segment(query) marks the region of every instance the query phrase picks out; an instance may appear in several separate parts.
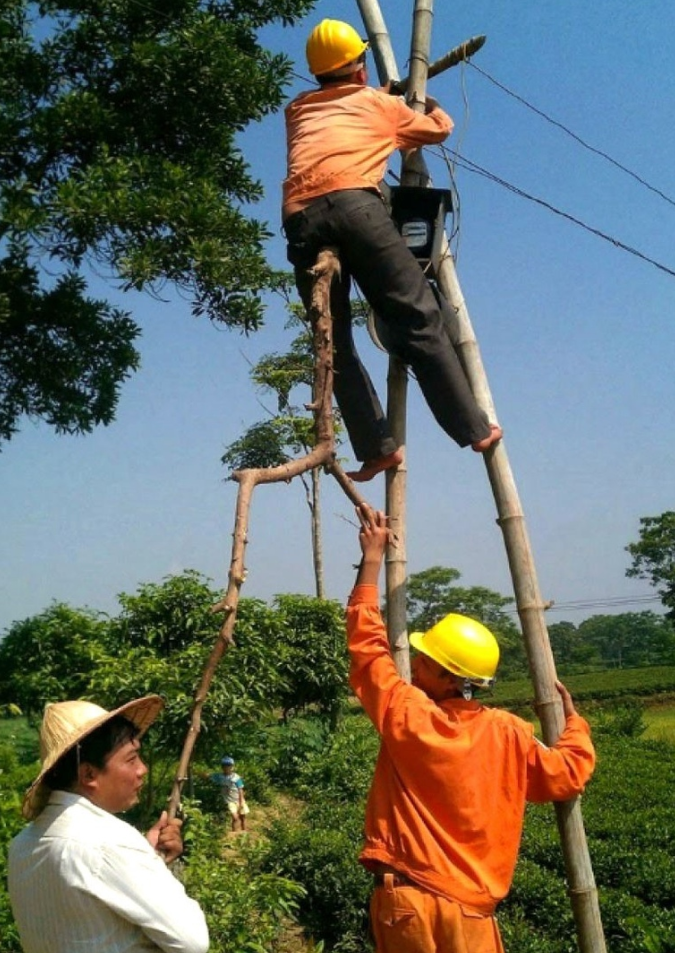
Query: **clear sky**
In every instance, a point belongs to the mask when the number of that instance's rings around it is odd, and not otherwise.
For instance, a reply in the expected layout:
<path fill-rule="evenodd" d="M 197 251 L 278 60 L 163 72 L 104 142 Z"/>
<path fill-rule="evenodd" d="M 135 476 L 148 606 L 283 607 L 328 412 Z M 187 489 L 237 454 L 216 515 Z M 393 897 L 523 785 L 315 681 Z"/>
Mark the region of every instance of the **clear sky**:
<path fill-rule="evenodd" d="M 675 401 L 675 277 L 484 177 L 456 170 L 461 204 L 458 274 L 476 332 L 527 519 L 543 596 L 561 605 L 548 618 L 578 622 L 594 612 L 659 608 L 645 582 L 626 579 L 626 544 L 638 538 L 639 518 L 675 508 L 675 453 L 670 429 Z M 193 318 L 185 301 L 122 294 L 94 285 L 131 311 L 143 328 L 141 370 L 125 385 L 116 422 L 85 437 L 60 437 L 30 421 L 0 454 L 0 629 L 40 611 L 54 599 L 115 613 L 116 595 L 190 567 L 224 587 L 230 559 L 236 486 L 228 481 L 218 459 L 226 446 L 266 413 L 248 378 L 249 365 L 262 354 L 287 348 L 282 306 L 272 301 L 264 331 L 249 339 Z M 675 271 L 675 7 L 670 0 L 634 3 L 612 0 L 437 2 L 433 24 L 432 59 L 476 33 L 488 36 L 475 66 L 669 197 L 665 199 L 561 132 L 471 67 L 457 68 L 430 82 L 430 90 L 455 119 L 456 129 L 447 145 L 489 172 Z M 460 569 L 463 582 L 512 594 L 505 554 L 482 458 L 460 450 L 437 428 L 413 381 L 409 390 L 409 572 L 440 564 Z M 248 578 L 241 595 L 268 598 L 279 592 L 313 592 L 308 513 L 301 483 L 259 487 L 254 498 L 247 553 Z M 278 213 L 285 160 L 282 116 L 274 115 L 241 136 L 243 152 L 266 189 L 256 213 L 276 232 L 268 253 L 277 266 L 286 263 Z M 350 505 L 326 479 L 323 500 L 327 594 L 343 601 L 352 582 L 358 548 Z M 355 0 L 318 0 L 314 13 L 295 29 L 267 29 L 265 45 L 293 55 L 300 75 L 288 93 L 305 88 L 304 44 L 308 30 L 324 16 L 345 19 L 362 28 Z M 409 52 L 412 1 L 384 0 L 382 7 L 402 72 Z M 387 359 L 364 337 L 360 350 L 383 395 Z M 446 167 L 429 155 L 435 185 L 448 186 Z M 366 490 L 372 504 L 383 506 L 384 481 L 381 477 Z M 593 607 L 564 610 L 565 602 L 593 602 Z"/>

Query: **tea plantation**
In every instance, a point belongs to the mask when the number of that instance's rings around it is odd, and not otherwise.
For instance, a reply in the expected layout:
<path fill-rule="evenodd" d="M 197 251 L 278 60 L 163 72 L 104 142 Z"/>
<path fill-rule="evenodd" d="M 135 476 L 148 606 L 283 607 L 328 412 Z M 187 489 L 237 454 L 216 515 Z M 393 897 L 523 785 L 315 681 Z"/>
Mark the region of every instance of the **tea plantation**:
<path fill-rule="evenodd" d="M 187 853 L 180 872 L 189 892 L 200 901 L 208 915 L 214 953 L 301 953 L 308 950 L 341 953 L 368 953 L 366 909 L 371 881 L 357 863 L 364 805 L 377 748 L 377 736 L 359 709 L 352 704 L 346 708 L 336 730 L 330 731 L 325 719 L 305 715 L 262 726 L 238 741 L 236 755 L 252 809 L 248 837 L 228 835 L 215 790 L 207 778 L 213 766 L 196 764 L 186 827 Z M 675 670 L 594 676 L 600 701 L 575 678 L 568 679 L 593 727 L 598 751 L 598 770 L 583 797 L 582 806 L 609 953 L 675 953 L 675 706 L 671 700 L 675 685 Z M 550 805 L 528 807 L 521 855 L 511 893 L 498 911 L 507 953 L 574 953 L 578 948 L 565 882 L 554 811 Z M 0 953 L 21 953 L 3 885 L 7 841 L 23 825 L 19 813 L 20 793 L 35 773 L 35 732 L 16 719 L 5 719 L 0 725 Z M 517 706 L 524 705 L 528 688 L 514 683 L 499 688 Z M 649 738 L 652 713 L 658 713 L 659 739 Z M 648 680 L 653 694 L 641 696 Z"/>

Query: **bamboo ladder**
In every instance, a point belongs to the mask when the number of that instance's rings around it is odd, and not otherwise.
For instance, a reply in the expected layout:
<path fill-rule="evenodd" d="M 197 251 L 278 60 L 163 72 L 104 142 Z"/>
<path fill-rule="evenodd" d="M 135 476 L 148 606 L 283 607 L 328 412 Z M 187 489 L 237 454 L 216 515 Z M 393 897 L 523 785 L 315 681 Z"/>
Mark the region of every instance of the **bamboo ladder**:
<path fill-rule="evenodd" d="M 523 511 L 503 440 L 483 455 L 498 512 L 497 522 L 502 531 L 535 694 L 536 706 L 546 744 L 555 744 L 566 722 L 555 685 L 556 671 L 544 616 L 545 606 L 540 593 L 534 561 Z M 554 804 L 580 953 L 607 953 L 597 895 L 579 798 Z M 405 465 L 395 473 L 387 473 L 387 509 L 397 536 L 396 549 L 390 548 L 387 560 L 387 620 L 390 643 L 402 676 L 409 675 L 405 606 L 406 571 L 405 540 Z M 480 352 L 446 239 L 444 252 L 437 276 L 440 289 L 456 313 L 459 326 L 458 353 L 476 398 L 491 420 L 496 420 L 494 406 Z M 434 0 L 415 0 L 409 77 L 406 83 L 408 100 L 412 108 L 424 110 Z M 357 0 L 374 56 L 381 84 L 399 79 L 391 41 L 377 0 Z M 398 444 L 405 447 L 406 374 L 399 362 L 391 358 L 388 377 L 388 415 Z M 403 157 L 402 185 L 429 185 L 429 175 L 420 151 Z"/>

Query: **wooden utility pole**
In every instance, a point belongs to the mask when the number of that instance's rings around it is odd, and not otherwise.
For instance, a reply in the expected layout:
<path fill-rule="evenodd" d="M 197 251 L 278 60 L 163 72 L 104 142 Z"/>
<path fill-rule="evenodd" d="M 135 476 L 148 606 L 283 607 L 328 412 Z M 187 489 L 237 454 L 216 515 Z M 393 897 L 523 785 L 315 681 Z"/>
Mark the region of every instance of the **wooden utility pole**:
<path fill-rule="evenodd" d="M 565 720 L 559 696 L 555 687 L 556 671 L 544 616 L 544 609 L 523 511 L 503 440 L 483 455 L 496 504 L 499 524 L 503 534 L 534 690 L 537 709 L 546 743 L 554 744 L 563 729 Z M 581 953 L 607 953 L 595 882 L 584 828 L 579 798 L 555 804 L 570 897 Z M 459 340 L 456 347 L 479 405 L 487 412 L 491 421 L 497 422 L 492 397 L 466 304 L 446 240 L 445 249 L 437 277 L 442 292 L 457 315 Z M 423 108 L 426 76 L 420 80 L 419 73 L 428 62 L 432 0 L 416 0 L 408 98 L 413 108 Z M 388 33 L 376 0 L 357 0 L 378 66 L 388 64 L 391 72 L 379 72 L 381 83 L 398 78 Z M 424 175 L 426 167 L 421 153 L 415 156 L 414 174 Z M 401 602 L 399 588 L 403 588 L 402 602 L 405 607 L 405 583 L 397 582 L 396 601 Z M 396 474 L 388 485 L 388 491 L 398 478 Z M 387 575 L 387 602 L 391 598 Z M 396 409 L 389 407 L 395 420 Z M 399 527 L 403 536 L 404 521 Z M 424 184 L 429 184 L 428 172 Z M 396 395 L 390 391 L 390 400 Z"/>

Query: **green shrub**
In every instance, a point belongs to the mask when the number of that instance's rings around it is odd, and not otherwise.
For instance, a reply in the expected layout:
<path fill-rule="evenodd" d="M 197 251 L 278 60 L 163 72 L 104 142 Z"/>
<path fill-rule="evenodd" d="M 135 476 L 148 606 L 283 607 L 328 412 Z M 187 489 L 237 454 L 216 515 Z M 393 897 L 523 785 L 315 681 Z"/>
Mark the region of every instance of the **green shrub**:
<path fill-rule="evenodd" d="M 5 775 L 14 771 L 18 766 L 18 756 L 15 748 L 9 744 L 5 743 L 0 744 L 0 775 Z"/>
<path fill-rule="evenodd" d="M 379 737 L 368 719 L 360 712 L 345 719 L 339 731 L 328 738 L 326 743 L 302 768 L 295 786 L 297 793 L 307 801 L 328 799 L 337 803 L 359 802 L 367 795 L 372 779 L 374 767 L 379 747 Z"/>
<path fill-rule="evenodd" d="M 624 737 L 637 738 L 645 732 L 647 727 L 643 717 L 644 711 L 644 704 L 637 699 L 627 698 L 619 704 L 614 704 L 600 709 L 594 720 L 594 734 L 607 735 L 614 737 Z"/>
<path fill-rule="evenodd" d="M 10 840 L 22 829 L 25 824 L 20 811 L 25 779 L 25 771 L 15 771 L 12 773 L 4 774 L 0 780 L 0 885 L 0 937 L 2 953 L 21 953 L 21 946 L 11 910 L 8 893 L 6 889 L 7 873 L 7 854 Z"/>
<path fill-rule="evenodd" d="M 362 839 L 362 814 L 352 805 L 341 805 L 328 800 L 307 809 L 299 821 L 278 821 L 270 828 L 268 845 L 260 860 L 261 868 L 292 879 L 302 884 L 307 894 L 300 904 L 300 919 L 308 934 L 324 940 L 330 949 L 339 949 L 344 953 L 363 953 L 367 948 L 368 923 L 367 910 L 373 880 L 358 863 L 357 858 Z"/>
<path fill-rule="evenodd" d="M 302 886 L 286 877 L 269 873 L 255 873 L 255 847 L 251 857 L 247 856 L 246 842 L 242 839 L 226 844 L 214 829 L 213 821 L 202 813 L 196 805 L 188 803 L 185 808 L 189 819 L 185 829 L 187 856 L 181 877 L 189 894 L 200 903 L 206 915 L 211 939 L 211 950 L 218 953 L 271 953 L 275 949 L 284 923 L 296 916 L 298 905 L 305 893 Z"/>

